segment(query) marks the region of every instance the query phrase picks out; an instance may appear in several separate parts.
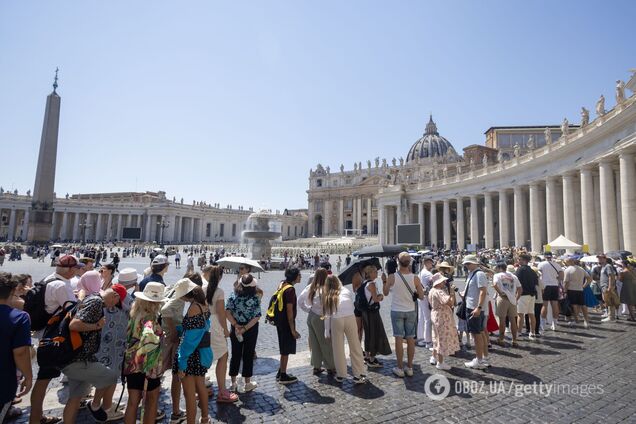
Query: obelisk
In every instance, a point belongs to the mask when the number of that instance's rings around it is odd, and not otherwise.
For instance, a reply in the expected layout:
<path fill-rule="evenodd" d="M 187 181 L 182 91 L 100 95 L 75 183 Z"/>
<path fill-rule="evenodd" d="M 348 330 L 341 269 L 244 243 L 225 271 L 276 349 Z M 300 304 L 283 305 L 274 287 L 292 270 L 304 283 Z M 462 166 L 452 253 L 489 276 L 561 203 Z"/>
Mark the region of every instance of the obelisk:
<path fill-rule="evenodd" d="M 55 199 L 54 188 L 60 111 L 61 99 L 56 90 L 58 86 L 58 68 L 56 71 L 53 86 L 53 92 L 47 96 L 46 106 L 37 167 L 31 207 L 29 227 L 27 240 L 32 243 L 48 242 L 50 236 L 53 218 L 53 203 Z"/>

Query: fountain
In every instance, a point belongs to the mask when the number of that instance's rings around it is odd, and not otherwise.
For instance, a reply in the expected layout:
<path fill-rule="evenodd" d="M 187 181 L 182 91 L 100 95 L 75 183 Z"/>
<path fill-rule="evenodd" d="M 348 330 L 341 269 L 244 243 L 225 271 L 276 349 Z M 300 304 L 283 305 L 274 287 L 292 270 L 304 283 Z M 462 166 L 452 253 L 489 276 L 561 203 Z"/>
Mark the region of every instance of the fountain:
<path fill-rule="evenodd" d="M 259 261 L 263 258 L 267 258 L 271 257 L 271 241 L 281 236 L 281 233 L 274 220 L 278 217 L 269 210 L 260 210 L 248 216 L 247 223 L 247 229 L 242 232 L 242 237 L 248 240 L 249 254 L 251 259 Z"/>

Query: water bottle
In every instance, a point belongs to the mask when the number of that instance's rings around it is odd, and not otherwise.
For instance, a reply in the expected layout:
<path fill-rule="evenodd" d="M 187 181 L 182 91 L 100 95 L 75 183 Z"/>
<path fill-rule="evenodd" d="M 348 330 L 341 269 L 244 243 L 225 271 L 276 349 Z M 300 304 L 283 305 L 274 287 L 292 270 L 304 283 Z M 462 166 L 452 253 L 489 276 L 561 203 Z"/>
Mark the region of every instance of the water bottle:
<path fill-rule="evenodd" d="M 241 343 L 243 342 L 243 336 L 240 334 L 236 334 L 236 338 L 240 344 Z"/>

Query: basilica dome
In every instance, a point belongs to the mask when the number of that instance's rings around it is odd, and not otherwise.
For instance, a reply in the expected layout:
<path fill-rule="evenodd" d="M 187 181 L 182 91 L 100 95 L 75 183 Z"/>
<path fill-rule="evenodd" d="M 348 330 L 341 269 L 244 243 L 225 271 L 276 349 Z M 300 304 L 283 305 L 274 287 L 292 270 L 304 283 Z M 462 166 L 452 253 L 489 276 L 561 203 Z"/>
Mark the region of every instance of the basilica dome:
<path fill-rule="evenodd" d="M 424 134 L 420 139 L 416 141 L 410 149 L 406 158 L 406 162 L 415 161 L 419 158 L 424 159 L 437 159 L 442 162 L 447 161 L 456 161 L 458 156 L 455 150 L 449 141 L 443 137 L 439 135 L 436 125 L 433 120 L 431 115 Z"/>

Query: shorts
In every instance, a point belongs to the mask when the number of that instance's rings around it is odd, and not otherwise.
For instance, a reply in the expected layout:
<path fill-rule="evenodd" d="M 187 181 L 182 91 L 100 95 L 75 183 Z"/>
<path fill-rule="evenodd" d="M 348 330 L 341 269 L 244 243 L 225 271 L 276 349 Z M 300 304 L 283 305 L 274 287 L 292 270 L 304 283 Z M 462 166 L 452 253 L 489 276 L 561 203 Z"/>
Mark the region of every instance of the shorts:
<path fill-rule="evenodd" d="M 545 286 L 543 294 L 543 298 L 544 302 L 547 301 L 558 301 L 559 299 L 559 291 L 558 286 Z"/>
<path fill-rule="evenodd" d="M 517 307 L 509 301 L 507 297 L 498 296 L 496 303 L 497 315 L 499 319 L 500 323 L 505 321 L 506 317 L 511 320 L 516 319 L 517 315 Z"/>
<path fill-rule="evenodd" d="M 61 371 L 55 368 L 43 367 L 38 368 L 38 372 L 36 380 L 48 380 L 56 378 L 60 376 L 61 375 Z"/>
<path fill-rule="evenodd" d="M 467 319 L 467 332 L 473 334 L 477 334 L 481 333 L 485 330 L 485 326 L 487 322 L 486 317 L 482 311 L 480 315 L 476 317 L 470 317 L 474 309 L 466 308 L 466 316 L 470 318 Z"/>
<path fill-rule="evenodd" d="M 148 382 L 147 386 L 146 391 L 150 392 L 160 387 L 161 383 L 161 378 L 149 378 L 143 373 L 134 373 L 125 376 L 128 389 L 132 390 L 136 390 L 143 391 L 146 380 Z"/>
<path fill-rule="evenodd" d="M 357 318 L 362 318 L 362 311 L 357 308 L 354 307 L 354 316 Z"/>
<path fill-rule="evenodd" d="M 296 340 L 291 333 L 290 325 L 276 325 L 279 347 L 279 351 L 280 355 L 296 354 Z"/>
<path fill-rule="evenodd" d="M 567 293 L 567 297 L 571 305 L 581 306 L 585 306 L 585 301 L 583 291 L 573 290 L 568 290 Z"/>
<path fill-rule="evenodd" d="M 517 302 L 517 314 L 534 314 L 534 307 L 536 299 L 534 295 L 522 295 Z"/>
<path fill-rule="evenodd" d="M 82 361 L 78 362 L 73 362 L 61 370 L 68 377 L 69 397 L 76 398 L 86 396 L 89 392 L 92 386 L 99 390 L 116 384 L 119 376 L 119 372 L 106 366 L 99 362 L 87 362 Z"/>
<path fill-rule="evenodd" d="M 391 318 L 393 334 L 394 337 L 407 338 L 416 338 L 417 314 L 415 310 L 407 312 L 391 311 Z"/>

